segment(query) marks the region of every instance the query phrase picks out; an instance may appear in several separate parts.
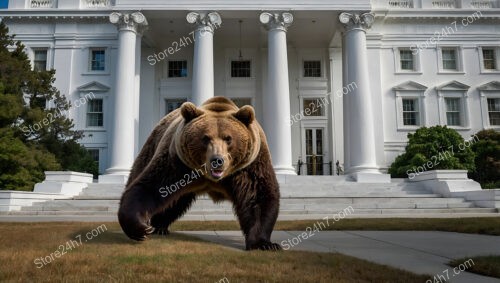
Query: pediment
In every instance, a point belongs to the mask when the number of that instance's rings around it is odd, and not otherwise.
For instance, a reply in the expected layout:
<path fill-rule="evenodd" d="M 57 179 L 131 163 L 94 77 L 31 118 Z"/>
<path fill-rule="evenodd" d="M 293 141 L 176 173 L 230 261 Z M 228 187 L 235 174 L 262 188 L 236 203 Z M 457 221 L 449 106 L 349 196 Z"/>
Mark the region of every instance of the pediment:
<path fill-rule="evenodd" d="M 436 87 L 437 90 L 445 91 L 448 90 L 452 91 L 455 90 L 467 90 L 471 87 L 467 85 L 459 82 L 455 80 L 452 81 Z"/>
<path fill-rule="evenodd" d="M 500 89 L 500 82 L 498 81 L 491 81 L 491 82 L 484 84 L 478 87 L 479 90 L 486 91 L 499 91 Z"/>
<path fill-rule="evenodd" d="M 81 92 L 105 92 L 109 91 L 110 87 L 95 81 L 88 83 L 81 86 L 76 89 Z"/>
<path fill-rule="evenodd" d="M 413 81 L 408 81 L 393 87 L 393 90 L 404 91 L 425 91 L 428 87 Z"/>

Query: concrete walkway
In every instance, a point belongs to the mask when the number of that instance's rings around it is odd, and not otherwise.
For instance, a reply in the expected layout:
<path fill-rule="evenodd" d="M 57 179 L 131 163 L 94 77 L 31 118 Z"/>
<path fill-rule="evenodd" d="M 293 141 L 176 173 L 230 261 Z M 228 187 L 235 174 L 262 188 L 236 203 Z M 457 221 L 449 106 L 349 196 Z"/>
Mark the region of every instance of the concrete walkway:
<path fill-rule="evenodd" d="M 420 274 L 426 274 L 437 277 L 442 282 L 473 282 L 477 283 L 484 282 L 500 282 L 498 279 L 478 275 L 464 271 L 455 270 L 446 265 L 451 259 L 468 258 L 481 255 L 500 255 L 500 236 L 494 236 L 467 234 L 448 232 L 389 231 L 333 231 L 307 232 L 305 237 L 302 231 L 275 231 L 272 236 L 272 240 L 284 246 L 288 245 L 291 250 L 299 250 L 319 252 L 336 252 Z M 244 249 L 244 239 L 240 231 L 186 231 L 181 233 L 193 236 L 223 245 L 242 250 Z"/>

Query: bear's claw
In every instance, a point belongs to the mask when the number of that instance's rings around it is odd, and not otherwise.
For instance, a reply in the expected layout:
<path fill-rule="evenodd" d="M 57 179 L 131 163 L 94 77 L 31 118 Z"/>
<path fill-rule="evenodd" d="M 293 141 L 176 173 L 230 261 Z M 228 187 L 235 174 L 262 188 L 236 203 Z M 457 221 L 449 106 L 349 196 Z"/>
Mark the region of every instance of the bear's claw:
<path fill-rule="evenodd" d="M 169 232 L 168 228 L 164 227 L 156 227 L 154 233 L 155 234 L 159 235 L 163 235 L 165 236 L 170 234 L 170 230 Z"/>
<path fill-rule="evenodd" d="M 259 246 L 259 249 L 262 250 L 273 251 L 277 251 L 282 250 L 282 248 L 279 244 L 270 242 L 268 243 L 264 243 Z"/>
<path fill-rule="evenodd" d="M 119 216 L 119 221 L 122 228 L 126 235 L 130 238 L 137 241 L 143 241 L 147 239 L 147 235 L 151 234 L 155 231 L 154 227 L 150 225 L 150 220 L 146 221 L 139 215 L 132 215 L 120 212 L 118 216 Z"/>
<path fill-rule="evenodd" d="M 253 245 L 247 246 L 247 250 L 256 250 L 254 249 L 269 251 L 278 251 L 282 250 L 282 248 L 279 244 L 266 241 L 262 241 Z"/>

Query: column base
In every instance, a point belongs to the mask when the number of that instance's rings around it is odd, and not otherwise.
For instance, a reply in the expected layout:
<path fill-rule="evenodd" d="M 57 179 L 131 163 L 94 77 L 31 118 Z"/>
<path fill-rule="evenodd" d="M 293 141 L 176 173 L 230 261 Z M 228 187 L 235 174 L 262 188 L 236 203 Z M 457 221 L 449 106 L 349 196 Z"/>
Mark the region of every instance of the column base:
<path fill-rule="evenodd" d="M 390 174 L 385 174 L 380 172 L 379 168 L 372 166 L 355 166 L 357 167 L 352 167 L 346 170 L 346 174 L 355 181 L 361 183 L 390 183 L 391 179 Z"/>
<path fill-rule="evenodd" d="M 276 174 L 277 175 L 297 175 L 295 168 L 291 167 L 273 167 Z"/>
<path fill-rule="evenodd" d="M 357 182 L 360 183 L 390 183 L 391 179 L 390 174 L 377 173 L 367 172 L 357 172 L 349 175 L 352 178 Z"/>
<path fill-rule="evenodd" d="M 106 175 L 100 175 L 98 179 L 98 183 L 103 184 L 126 184 L 128 180 L 128 175 L 110 174 Z"/>

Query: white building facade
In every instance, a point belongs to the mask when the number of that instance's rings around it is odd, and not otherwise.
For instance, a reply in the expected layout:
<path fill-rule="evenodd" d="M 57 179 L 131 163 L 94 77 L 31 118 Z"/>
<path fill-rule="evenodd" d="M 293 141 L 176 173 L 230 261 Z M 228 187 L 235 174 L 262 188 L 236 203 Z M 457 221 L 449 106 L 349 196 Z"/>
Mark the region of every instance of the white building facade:
<path fill-rule="evenodd" d="M 212 96 L 223 96 L 233 99 L 237 105 L 252 105 L 267 135 L 276 172 L 282 174 L 323 175 L 336 174 L 336 161 L 357 180 L 388 181 L 385 170 L 404 149 L 408 134 L 423 126 L 448 125 L 467 138 L 482 129 L 500 129 L 500 0 L 374 0 L 328 1 L 324 0 L 300 1 L 210 1 L 52 0 L 5 0 L 0 2 L 0 16 L 18 40 L 24 43 L 35 68 L 56 69 L 56 86 L 73 104 L 70 113 L 78 130 L 85 131 L 81 143 L 91 151 L 99 165 L 102 182 L 124 182 L 135 157 L 157 122 L 165 115 L 188 100 L 198 105 Z"/>

